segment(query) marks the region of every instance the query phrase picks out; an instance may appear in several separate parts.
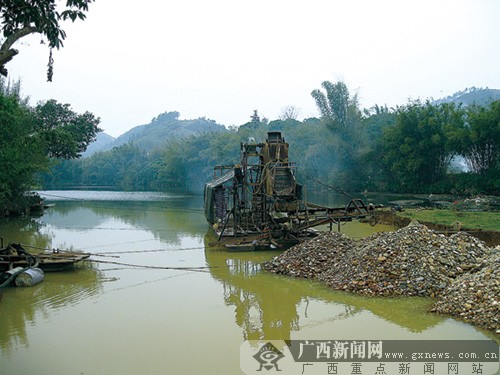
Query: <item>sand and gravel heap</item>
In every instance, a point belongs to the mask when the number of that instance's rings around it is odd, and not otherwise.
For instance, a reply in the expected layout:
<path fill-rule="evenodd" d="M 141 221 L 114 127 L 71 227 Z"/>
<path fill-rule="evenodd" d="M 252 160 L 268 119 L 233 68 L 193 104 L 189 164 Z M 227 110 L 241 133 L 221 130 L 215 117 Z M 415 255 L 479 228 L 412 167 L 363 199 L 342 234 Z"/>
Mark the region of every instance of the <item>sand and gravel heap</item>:
<path fill-rule="evenodd" d="M 337 232 L 323 232 L 316 237 L 293 247 L 276 257 L 272 260 L 264 264 L 264 268 L 271 272 L 299 278 L 316 279 L 325 271 L 331 269 L 336 269 L 336 264 L 338 260 L 348 257 L 355 245 L 354 241 L 345 235 Z"/>
<path fill-rule="evenodd" d="M 464 321 L 492 330 L 500 335 L 500 248 L 498 245 L 497 248 L 493 249 L 492 254 L 487 260 L 484 267 L 476 273 L 466 274 L 458 278 L 449 286 L 445 290 L 441 297 L 433 306 L 432 311 L 457 317 Z"/>
<path fill-rule="evenodd" d="M 270 261 L 264 264 L 264 268 L 271 272 L 296 277 L 316 279 L 336 289 L 370 295 L 403 295 L 436 296 L 442 293 L 460 275 L 476 272 L 484 266 L 485 258 L 491 250 L 479 240 L 462 232 L 449 237 L 439 234 L 416 222 L 394 232 L 379 233 L 362 240 L 355 241 L 337 233 L 325 233 L 310 241 L 297 245 Z"/>
<path fill-rule="evenodd" d="M 324 233 L 313 239 L 292 248 L 264 264 L 264 268 L 271 272 L 295 277 L 319 280 L 333 288 L 367 295 L 400 296 L 428 296 L 438 298 L 431 311 L 454 316 L 465 321 L 492 330 L 500 335 L 500 246 L 489 248 L 481 241 L 463 232 L 458 233 L 449 237 L 439 234 L 416 222 L 396 231 L 375 234 L 365 239 L 355 241 L 339 233 Z"/>

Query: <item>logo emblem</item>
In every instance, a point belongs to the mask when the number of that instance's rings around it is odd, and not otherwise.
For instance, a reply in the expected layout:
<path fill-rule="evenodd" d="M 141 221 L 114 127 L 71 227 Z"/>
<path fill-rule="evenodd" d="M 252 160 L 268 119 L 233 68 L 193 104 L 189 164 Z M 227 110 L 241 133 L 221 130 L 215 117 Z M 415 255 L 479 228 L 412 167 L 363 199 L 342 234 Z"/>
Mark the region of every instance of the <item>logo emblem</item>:
<path fill-rule="evenodd" d="M 274 368 L 278 371 L 280 371 L 277 362 L 285 356 L 272 344 L 269 341 L 267 344 L 263 345 L 257 353 L 253 357 L 259 362 L 260 366 L 257 371 L 262 371 L 263 367 L 267 370 Z"/>

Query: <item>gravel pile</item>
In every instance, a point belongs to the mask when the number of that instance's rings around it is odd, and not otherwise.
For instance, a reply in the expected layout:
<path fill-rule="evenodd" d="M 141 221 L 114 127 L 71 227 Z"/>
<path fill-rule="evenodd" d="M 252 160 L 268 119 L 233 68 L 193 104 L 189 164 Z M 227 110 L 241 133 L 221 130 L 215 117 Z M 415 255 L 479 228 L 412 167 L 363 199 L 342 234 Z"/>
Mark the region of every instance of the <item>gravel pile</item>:
<path fill-rule="evenodd" d="M 426 296 L 439 298 L 432 311 L 452 315 L 464 320 L 493 330 L 499 333 L 500 301 L 499 293 L 500 285 L 500 263 L 499 248 L 491 249 L 481 241 L 463 232 L 448 237 L 437 233 L 416 222 L 394 232 L 378 233 L 364 239 L 355 241 L 344 235 L 334 232 L 323 233 L 315 238 L 293 247 L 263 265 L 264 269 L 274 273 L 295 277 L 318 280 L 335 289 L 368 295 L 385 296 Z"/>
<path fill-rule="evenodd" d="M 441 298 L 434 305 L 431 311 L 454 316 L 462 320 L 494 331 L 500 335 L 500 258 L 499 249 L 498 245 L 491 256 L 490 256 L 482 269 L 476 273 L 463 275 L 455 280 L 450 286 L 446 288 Z"/>
<path fill-rule="evenodd" d="M 464 233 L 460 233 L 450 237 L 438 234 L 422 225 L 414 223 L 395 232 L 389 232 L 375 235 L 358 242 L 353 250 L 354 255 L 341 260 L 337 270 L 331 269 L 325 270 L 319 278 L 323 282 L 334 288 L 370 295 L 415 295 L 436 297 L 458 276 L 464 273 L 476 271 L 480 269 L 488 248 L 475 238 Z"/>
<path fill-rule="evenodd" d="M 354 241 L 341 234 L 333 232 L 324 233 L 312 240 L 295 246 L 272 260 L 264 264 L 264 268 L 271 272 L 292 276 L 320 280 L 332 288 L 370 295 L 401 295 L 438 296 L 457 276 L 476 271 L 483 267 L 484 258 L 490 250 L 482 242 L 471 236 L 461 232 L 450 237 L 438 234 L 415 221 L 409 225 L 395 232 L 378 233 L 362 240 Z"/>
<path fill-rule="evenodd" d="M 355 245 L 354 241 L 345 235 L 337 232 L 323 232 L 316 237 L 293 247 L 278 256 L 272 260 L 264 264 L 264 268 L 269 271 L 276 273 L 299 278 L 316 279 L 324 272 L 329 269 L 335 269 L 339 259 L 343 259 L 349 257 L 352 250 Z"/>

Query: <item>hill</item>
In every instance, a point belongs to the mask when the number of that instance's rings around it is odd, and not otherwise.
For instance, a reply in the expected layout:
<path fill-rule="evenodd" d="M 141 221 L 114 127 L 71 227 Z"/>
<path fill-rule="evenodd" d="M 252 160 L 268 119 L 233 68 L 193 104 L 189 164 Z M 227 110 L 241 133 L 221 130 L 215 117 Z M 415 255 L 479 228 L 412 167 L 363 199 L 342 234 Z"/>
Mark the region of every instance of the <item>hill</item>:
<path fill-rule="evenodd" d="M 219 132 L 225 132 L 226 128 L 212 120 L 201 118 L 193 120 L 179 120 L 179 113 L 174 111 L 161 114 L 151 120 L 150 124 L 136 126 L 112 141 L 104 145 L 98 151 L 110 150 L 116 147 L 132 142 L 141 149 L 148 151 L 160 147 L 164 147 L 169 140 L 180 139 L 188 137 L 192 135 L 198 135 L 206 133 Z"/>
<path fill-rule="evenodd" d="M 82 156 L 87 157 L 99 151 L 107 151 L 131 142 L 139 148 L 148 152 L 156 148 L 163 148 L 170 140 L 181 139 L 194 135 L 199 135 L 207 133 L 220 133 L 228 131 L 224 126 L 216 123 L 215 121 L 204 118 L 200 118 L 193 120 L 179 120 L 179 112 L 173 111 L 171 112 L 165 112 L 152 119 L 149 124 L 136 126 L 120 136 L 116 139 L 104 133 L 99 134 L 96 141 L 89 146 L 87 151 Z M 465 105 L 465 106 L 473 104 L 484 106 L 495 100 L 500 100 L 500 90 L 496 89 L 482 88 L 471 87 L 444 98 L 433 101 L 434 104 L 449 102 Z"/>
<path fill-rule="evenodd" d="M 452 103 L 461 104 L 466 106 L 475 104 L 481 106 L 486 106 L 493 101 L 500 100 L 500 90 L 496 89 L 482 88 L 471 87 L 473 88 L 466 88 L 465 90 L 457 92 L 445 98 L 434 101 L 435 104 L 446 103 Z"/>
<path fill-rule="evenodd" d="M 95 153 L 100 151 L 105 148 L 108 144 L 112 143 L 115 139 L 115 138 L 107 134 L 107 133 L 102 132 L 97 134 L 96 139 L 95 141 L 90 144 L 87 148 L 87 150 L 83 153 L 82 154 L 83 157 L 88 157 Z"/>

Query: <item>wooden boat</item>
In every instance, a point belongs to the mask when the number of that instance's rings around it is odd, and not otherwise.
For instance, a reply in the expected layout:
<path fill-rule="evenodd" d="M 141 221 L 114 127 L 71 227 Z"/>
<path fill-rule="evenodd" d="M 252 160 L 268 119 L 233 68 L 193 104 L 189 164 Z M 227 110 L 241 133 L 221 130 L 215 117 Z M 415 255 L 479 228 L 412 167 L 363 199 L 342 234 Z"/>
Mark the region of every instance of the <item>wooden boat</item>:
<path fill-rule="evenodd" d="M 55 251 L 50 253 L 46 252 L 37 254 L 33 254 L 29 253 L 17 244 L 11 244 L 6 249 L 0 250 L 0 273 L 16 267 L 22 267 L 35 266 L 41 269 L 45 272 L 56 272 L 70 270 L 74 268 L 75 264 L 90 257 L 90 254 L 86 253 L 66 252 L 61 252 Z"/>

